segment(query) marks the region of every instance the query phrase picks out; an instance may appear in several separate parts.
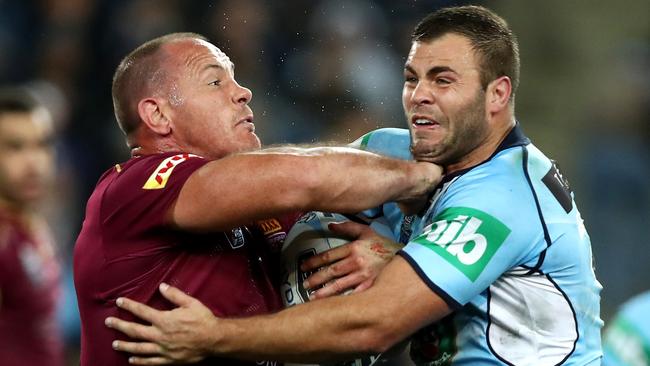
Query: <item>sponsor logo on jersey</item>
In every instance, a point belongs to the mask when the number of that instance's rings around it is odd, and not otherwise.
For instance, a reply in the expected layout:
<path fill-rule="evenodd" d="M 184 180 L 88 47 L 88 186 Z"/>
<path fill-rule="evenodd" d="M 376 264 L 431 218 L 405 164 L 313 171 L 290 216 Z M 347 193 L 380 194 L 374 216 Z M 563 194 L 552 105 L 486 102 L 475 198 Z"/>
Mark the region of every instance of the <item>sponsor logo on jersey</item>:
<path fill-rule="evenodd" d="M 542 182 L 544 183 L 554 196 L 567 214 L 573 209 L 572 192 L 568 180 L 562 175 L 556 162 L 551 159 L 552 165 L 546 175 L 542 178 Z"/>
<path fill-rule="evenodd" d="M 414 241 L 434 251 L 459 270 L 473 282 L 477 279 L 511 231 L 507 226 L 497 219 L 482 211 L 470 208 L 460 207 L 452 207 L 445 210 L 436 216 L 433 223 L 425 228 L 422 235 L 418 236 Z"/>
<path fill-rule="evenodd" d="M 151 190 L 156 189 L 161 189 L 165 187 L 168 180 L 171 175 L 174 168 L 178 165 L 192 157 L 198 157 L 197 155 L 191 154 L 179 154 L 167 158 L 161 162 L 159 166 L 155 169 L 153 174 L 151 175 L 142 188 Z"/>

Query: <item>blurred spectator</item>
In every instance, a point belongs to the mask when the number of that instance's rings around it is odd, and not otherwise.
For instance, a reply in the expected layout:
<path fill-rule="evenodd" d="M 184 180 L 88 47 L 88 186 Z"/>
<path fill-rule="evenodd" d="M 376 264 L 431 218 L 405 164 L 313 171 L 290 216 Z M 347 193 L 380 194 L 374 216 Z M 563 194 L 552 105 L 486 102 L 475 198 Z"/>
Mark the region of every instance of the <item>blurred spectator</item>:
<path fill-rule="evenodd" d="M 587 223 L 594 240 L 594 251 L 601 256 L 596 261 L 596 268 L 603 285 L 603 309 L 610 313 L 632 294 L 641 292 L 648 287 L 647 276 L 642 274 L 647 271 L 650 260 L 650 251 L 643 249 L 643 238 L 647 237 L 650 220 L 650 132 L 650 47 L 647 42 L 636 41 L 617 45 L 609 50 L 613 55 L 611 69 L 604 76 L 602 86 L 593 91 L 594 101 L 587 114 L 586 128 L 574 150 L 579 161 L 578 171 L 585 181 L 582 199 L 586 202 L 584 215 L 590 219 Z M 609 258 L 617 258 L 610 263 Z"/>
<path fill-rule="evenodd" d="M 0 90 L 0 359 L 4 366 L 45 365 L 61 366 L 64 362 L 62 335 L 56 324 L 56 306 L 61 294 L 60 283 L 60 270 L 52 237 L 39 208 L 51 184 L 54 173 L 53 129 L 50 114 L 21 89 Z"/>
<path fill-rule="evenodd" d="M 366 0 L 343 1 L 327 0 L 317 4 L 309 15 L 307 27 L 308 34 L 302 41 L 302 47 L 289 55 L 282 75 L 290 96 L 309 109 L 304 120 L 320 139 L 331 139 L 342 143 L 351 141 L 366 132 L 381 127 L 404 125 L 400 104 L 403 62 L 387 44 L 389 22 L 380 6 Z"/>

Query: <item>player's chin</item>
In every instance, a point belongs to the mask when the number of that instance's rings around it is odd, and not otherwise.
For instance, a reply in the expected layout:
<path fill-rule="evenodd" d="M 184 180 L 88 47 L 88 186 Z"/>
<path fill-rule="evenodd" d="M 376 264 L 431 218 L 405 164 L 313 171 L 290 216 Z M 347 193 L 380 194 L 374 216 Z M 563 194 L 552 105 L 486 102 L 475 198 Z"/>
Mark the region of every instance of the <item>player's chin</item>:
<path fill-rule="evenodd" d="M 434 145 L 429 143 L 420 142 L 415 144 L 411 147 L 411 151 L 414 159 L 421 162 L 427 162 L 439 164 L 441 159 L 440 155 Z"/>
<path fill-rule="evenodd" d="M 253 134 L 255 133 L 251 133 L 246 136 L 240 140 L 241 142 L 240 146 L 238 150 L 239 152 L 256 151 L 261 149 L 261 142 L 257 135 Z"/>

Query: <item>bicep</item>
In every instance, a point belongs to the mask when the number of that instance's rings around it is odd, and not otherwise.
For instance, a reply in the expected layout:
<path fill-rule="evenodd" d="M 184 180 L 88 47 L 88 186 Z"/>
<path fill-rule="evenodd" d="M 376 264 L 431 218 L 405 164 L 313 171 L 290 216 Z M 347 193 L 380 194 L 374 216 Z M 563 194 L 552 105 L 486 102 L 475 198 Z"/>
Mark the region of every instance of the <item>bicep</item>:
<path fill-rule="evenodd" d="M 270 161 L 242 156 L 235 156 L 210 162 L 194 172 L 185 182 L 176 200 L 170 209 L 169 219 L 173 225 L 183 229 L 200 231 L 211 230 L 225 230 L 249 223 L 255 220 L 271 217 L 283 212 L 290 212 L 292 207 L 296 206 L 297 190 L 292 189 L 291 177 L 296 176 L 292 171 L 287 171 L 286 167 L 263 166 Z"/>

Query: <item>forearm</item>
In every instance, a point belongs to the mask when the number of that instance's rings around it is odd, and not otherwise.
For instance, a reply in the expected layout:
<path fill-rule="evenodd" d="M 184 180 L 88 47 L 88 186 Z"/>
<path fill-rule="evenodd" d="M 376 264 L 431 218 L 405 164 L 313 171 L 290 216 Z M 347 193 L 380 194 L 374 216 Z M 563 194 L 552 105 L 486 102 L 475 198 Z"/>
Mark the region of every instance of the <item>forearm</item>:
<path fill-rule="evenodd" d="M 447 315 L 450 310 L 444 301 L 430 290 L 402 258 L 397 257 L 384 270 L 373 287 L 363 292 L 319 300 L 296 306 L 273 315 L 240 319 L 216 319 L 211 333 L 212 353 L 230 357 L 250 359 L 270 359 L 295 362 L 317 362 L 334 359 L 350 359 L 359 354 L 383 352 L 421 327 Z"/>
<path fill-rule="evenodd" d="M 355 305 L 350 303 L 352 298 L 333 297 L 293 307 L 276 314 L 251 318 L 231 319 L 219 319 L 217 325 L 219 338 L 214 340 L 213 352 L 223 356 L 253 360 L 265 359 L 289 362 L 318 362 L 351 359 L 362 354 L 382 352 L 387 346 L 397 342 L 383 336 L 391 333 L 384 329 L 379 315 L 367 314 L 375 307 L 370 298 L 359 293 L 352 296 L 361 297 L 355 301 Z M 358 303 L 369 302 L 362 306 L 363 310 L 359 312 Z M 319 304 L 315 309 L 313 304 Z"/>
<path fill-rule="evenodd" d="M 252 220 L 270 217 L 298 210 L 317 210 L 337 212 L 355 212 L 378 205 L 386 201 L 406 199 L 423 193 L 438 180 L 435 168 L 425 170 L 421 164 L 384 158 L 377 155 L 348 148 L 283 148 L 281 152 L 260 152 L 236 155 L 208 163 L 190 177 L 181 191 L 174 213 L 174 222 L 183 228 L 226 229 L 246 223 Z"/>
<path fill-rule="evenodd" d="M 295 155 L 299 160 L 294 162 L 293 169 L 299 169 L 299 179 L 295 180 L 294 190 L 298 204 L 307 205 L 307 209 L 337 212 L 355 212 L 382 204 L 387 201 L 397 201 L 407 199 L 424 193 L 426 188 L 439 181 L 439 176 L 434 180 L 422 174 L 423 170 L 416 168 L 416 163 L 392 159 L 371 153 L 345 147 L 321 147 L 319 148 L 296 149 Z M 295 154 L 291 150 L 285 149 L 283 154 Z"/>

